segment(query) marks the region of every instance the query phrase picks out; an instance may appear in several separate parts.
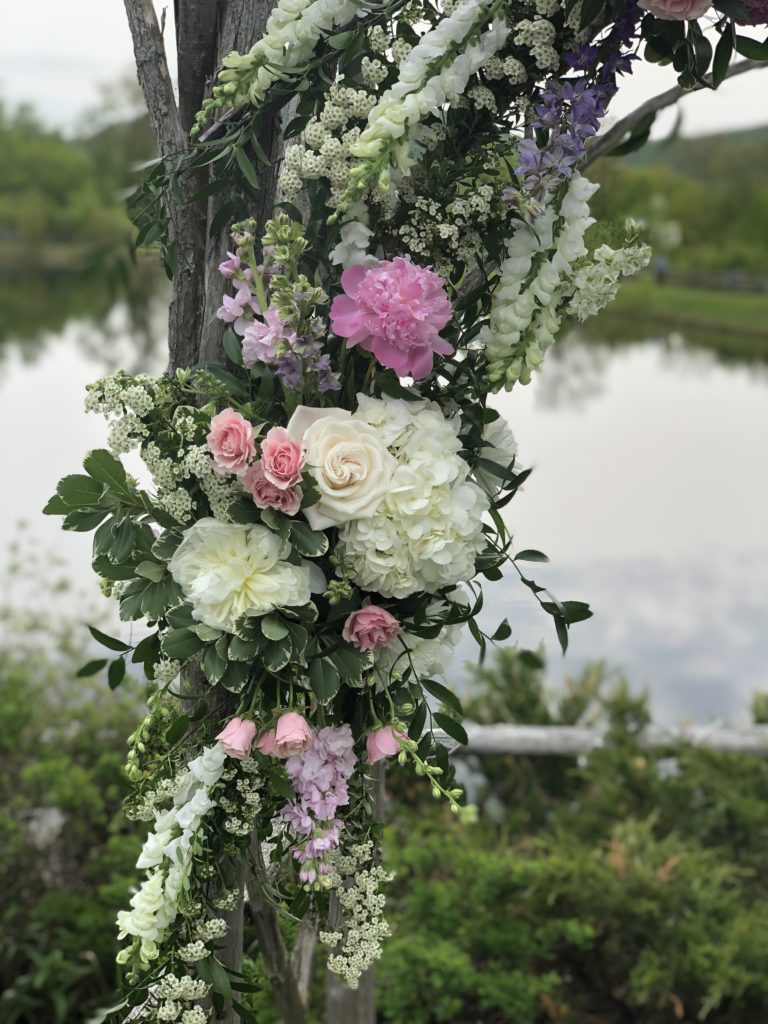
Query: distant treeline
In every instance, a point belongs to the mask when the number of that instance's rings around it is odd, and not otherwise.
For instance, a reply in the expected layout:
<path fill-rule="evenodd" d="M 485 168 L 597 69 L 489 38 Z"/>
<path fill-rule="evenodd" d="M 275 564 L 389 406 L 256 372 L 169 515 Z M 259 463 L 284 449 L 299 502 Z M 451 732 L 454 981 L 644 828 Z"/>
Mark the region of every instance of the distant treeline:
<path fill-rule="evenodd" d="M 618 220 L 631 216 L 645 223 L 657 256 L 664 254 L 672 268 L 682 271 L 739 271 L 768 277 L 768 131 L 761 130 L 697 139 L 680 139 L 651 145 L 629 158 L 599 160 L 588 174 L 604 186 L 593 199 L 594 215 L 599 219 L 612 218 Z"/>

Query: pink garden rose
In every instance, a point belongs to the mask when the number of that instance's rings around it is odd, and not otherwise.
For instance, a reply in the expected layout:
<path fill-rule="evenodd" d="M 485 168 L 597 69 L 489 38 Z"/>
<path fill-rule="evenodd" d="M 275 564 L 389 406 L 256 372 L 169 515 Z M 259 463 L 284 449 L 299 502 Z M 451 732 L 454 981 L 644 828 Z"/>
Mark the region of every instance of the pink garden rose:
<path fill-rule="evenodd" d="M 265 478 L 276 487 L 283 490 L 293 487 L 301 482 L 301 475 L 305 460 L 305 449 L 302 442 L 292 439 L 284 427 L 273 427 L 267 433 L 261 444 L 262 464 Z"/>
<path fill-rule="evenodd" d="M 243 487 L 251 496 L 257 507 L 262 508 L 273 508 L 289 516 L 295 516 L 299 511 L 303 495 L 302 489 L 297 486 L 285 488 L 280 488 L 266 478 L 263 462 L 255 462 L 240 479 Z"/>
<path fill-rule="evenodd" d="M 400 738 L 401 734 L 397 734 L 391 724 L 378 729 L 369 735 L 366 742 L 369 763 L 373 764 L 387 757 L 399 754 L 401 747 Z"/>
<path fill-rule="evenodd" d="M 711 6 L 711 0 L 639 0 L 639 6 L 659 19 L 673 21 L 694 20 L 703 16 Z"/>
<path fill-rule="evenodd" d="M 315 732 L 303 716 L 295 712 L 285 712 L 278 720 L 274 729 L 263 734 L 257 742 L 256 746 L 264 755 L 286 758 L 301 754 L 308 750 L 312 746 L 315 736 Z"/>
<path fill-rule="evenodd" d="M 252 425 L 239 413 L 228 407 L 212 418 L 210 431 L 207 437 L 208 448 L 213 455 L 216 472 L 220 474 L 233 473 L 241 477 L 246 473 L 249 463 L 255 455 L 255 443 Z"/>
<path fill-rule="evenodd" d="M 382 261 L 375 267 L 352 266 L 342 273 L 341 284 L 346 294 L 337 296 L 333 301 L 330 312 L 332 328 L 336 335 L 347 338 L 347 347 L 359 346 L 372 353 L 381 365 L 392 369 L 400 376 L 425 377 L 432 371 L 434 354 L 449 355 L 455 350 L 438 333 L 450 320 L 452 309 L 441 278 L 431 270 L 412 263 L 409 257 L 397 257 L 391 261 Z"/>
<path fill-rule="evenodd" d="M 230 757 L 241 759 L 247 758 L 250 754 L 251 749 L 256 733 L 256 725 L 252 720 L 234 717 L 216 737 L 219 742 Z"/>
<path fill-rule="evenodd" d="M 401 632 L 401 626 L 398 620 L 389 611 L 374 605 L 368 605 L 351 613 L 346 620 L 342 633 L 344 640 L 351 643 L 362 652 L 369 651 L 387 644 Z"/>

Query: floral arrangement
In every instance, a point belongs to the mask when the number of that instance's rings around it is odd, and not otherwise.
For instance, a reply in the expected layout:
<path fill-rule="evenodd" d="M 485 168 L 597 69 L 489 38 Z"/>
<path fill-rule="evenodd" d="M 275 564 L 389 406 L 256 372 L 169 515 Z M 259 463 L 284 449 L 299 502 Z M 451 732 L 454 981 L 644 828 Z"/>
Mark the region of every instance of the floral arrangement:
<path fill-rule="evenodd" d="M 651 253 L 631 229 L 610 237 L 590 216 L 591 185 L 581 167 L 622 75 L 630 72 L 642 37 L 684 77 L 705 73 L 699 4 L 670 0 L 602 4 L 584 0 L 417 0 L 364 4 L 351 0 L 278 0 L 263 36 L 247 54 L 230 54 L 195 125 L 199 136 L 227 106 L 254 125 L 268 105 L 295 102 L 279 173 L 280 204 L 266 225 L 243 216 L 231 226 L 232 250 L 220 267 L 225 358 L 154 378 L 118 373 L 89 387 L 86 407 L 110 420 L 109 448 L 88 453 L 83 473 L 63 478 L 45 512 L 64 516 L 64 529 L 94 532 L 93 567 L 126 622 L 145 620 L 149 629 L 136 644 L 91 631 L 114 655 L 106 669 L 110 686 L 120 685 L 129 655 L 151 681 L 148 714 L 129 742 L 130 816 L 153 823 L 137 865 L 145 877 L 118 920 L 132 1019 L 204 1024 L 210 1004 L 237 1003 L 237 985 L 215 956 L 230 913 L 241 900 L 245 864 L 266 898 L 297 918 L 314 908 L 332 968 L 352 987 L 378 955 L 387 932 L 371 795 L 372 766 L 388 757 L 408 765 L 457 813 L 460 799 L 444 740 L 466 743 L 458 697 L 441 681 L 463 627 L 484 647 L 512 633 L 505 619 L 490 637 L 480 627 L 481 577 L 496 581 L 508 562 L 550 616 L 564 648 L 570 626 L 591 614 L 583 602 L 559 602 L 521 571 L 519 561 L 545 559 L 537 550 L 515 552 L 501 514 L 529 473 L 517 467 L 515 437 L 488 399 L 498 390 L 531 381 L 566 317 L 587 319 L 615 297 L 620 280 L 647 265 Z M 253 159 L 242 129 L 211 146 L 226 175 L 251 177 Z M 740 39 L 725 12 L 716 23 L 728 58 Z M 120 456 L 134 452 L 144 461 L 144 483 L 128 474 Z M 744 21 L 766 20 L 757 0 Z"/>

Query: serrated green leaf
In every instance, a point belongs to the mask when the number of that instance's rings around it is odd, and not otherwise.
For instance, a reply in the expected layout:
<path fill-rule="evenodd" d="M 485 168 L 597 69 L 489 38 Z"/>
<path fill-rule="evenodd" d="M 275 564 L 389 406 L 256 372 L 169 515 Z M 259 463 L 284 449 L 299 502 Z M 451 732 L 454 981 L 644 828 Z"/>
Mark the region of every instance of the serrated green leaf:
<path fill-rule="evenodd" d="M 103 485 L 94 480 L 90 476 L 79 474 L 65 476 L 57 486 L 57 495 L 70 509 L 79 508 L 87 508 L 96 506 L 103 492 Z"/>
<path fill-rule="evenodd" d="M 103 646 L 113 651 L 120 652 L 127 652 L 132 650 L 132 646 L 122 641 L 107 634 L 92 626 L 87 626 L 92 637 Z"/>
<path fill-rule="evenodd" d="M 153 555 L 160 560 L 166 562 L 170 560 L 181 542 L 181 535 L 172 530 L 165 530 L 152 544 L 151 550 Z"/>
<path fill-rule="evenodd" d="M 130 488 L 128 484 L 126 472 L 119 459 L 105 449 L 96 449 L 89 452 L 86 456 L 83 464 L 86 471 L 95 481 L 105 485 L 112 491 L 121 496 L 126 496 L 130 494 Z"/>
<path fill-rule="evenodd" d="M 467 745 L 469 741 L 466 732 L 461 724 L 453 718 L 437 711 L 433 716 L 435 721 L 444 732 L 454 740 L 462 745 Z"/>
<path fill-rule="evenodd" d="M 69 512 L 65 517 L 62 526 L 64 530 L 75 532 L 89 532 L 99 526 L 108 514 L 107 510 L 91 510 L 77 509 Z"/>
<path fill-rule="evenodd" d="M 56 493 L 49 500 L 42 511 L 44 515 L 65 515 L 71 511 L 71 507 Z"/>

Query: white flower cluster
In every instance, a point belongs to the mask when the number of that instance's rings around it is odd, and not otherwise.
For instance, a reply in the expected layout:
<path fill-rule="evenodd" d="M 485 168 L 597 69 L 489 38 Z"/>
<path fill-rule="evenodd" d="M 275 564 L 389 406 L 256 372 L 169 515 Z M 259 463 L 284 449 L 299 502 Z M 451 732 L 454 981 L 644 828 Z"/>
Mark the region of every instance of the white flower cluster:
<path fill-rule="evenodd" d="M 253 829 L 253 822 L 261 806 L 261 796 L 259 791 L 261 787 L 261 778 L 259 774 L 253 773 L 246 778 L 239 778 L 236 783 L 237 797 L 233 799 L 228 797 L 221 797 L 220 804 L 229 815 L 224 824 L 225 830 L 231 834 L 240 837 L 248 836 Z"/>
<path fill-rule="evenodd" d="M 514 41 L 517 45 L 522 46 L 529 50 L 535 61 L 537 68 L 543 71 L 558 69 L 560 61 L 560 56 L 554 45 L 557 33 L 555 25 L 543 17 L 538 17 L 532 20 L 525 19 L 517 23 Z"/>
<path fill-rule="evenodd" d="M 462 626 L 454 624 L 444 627 L 437 638 L 423 638 L 414 635 L 405 630 L 386 646 L 377 650 L 375 657 L 375 666 L 377 674 L 386 686 L 394 679 L 401 677 L 406 668 L 411 667 L 418 678 L 429 678 L 436 675 L 443 675 L 449 667 L 462 633 Z M 436 602 L 427 610 L 430 620 L 436 615 L 445 610 L 445 602 Z"/>
<path fill-rule="evenodd" d="M 369 182 L 372 167 L 378 170 L 378 186 L 384 191 L 389 189 L 392 161 L 403 175 L 407 175 L 415 161 L 409 152 L 414 131 L 428 115 L 438 113 L 448 103 L 454 102 L 464 93 L 471 76 L 487 63 L 502 47 L 510 31 L 503 20 L 496 21 L 451 61 L 441 66 L 443 58 L 475 32 L 487 18 L 490 0 L 466 0 L 448 14 L 413 47 L 400 65 L 398 81 L 383 94 L 368 116 L 368 125 L 352 148 L 352 154 L 361 160 L 353 170 L 350 199 L 359 198 Z M 392 154 L 386 165 L 380 169 L 381 160 L 388 150 Z M 436 65 L 437 74 L 429 74 Z"/>
<path fill-rule="evenodd" d="M 566 308 L 566 312 L 582 321 L 598 313 L 610 303 L 617 295 L 621 277 L 632 275 L 647 266 L 651 258 L 651 248 L 644 244 L 639 244 L 615 250 L 605 244 L 596 250 L 591 261 L 577 271 L 573 280 L 575 290 L 570 302 Z"/>
<path fill-rule="evenodd" d="M 132 377 L 121 371 L 111 376 L 97 381 L 87 387 L 85 410 L 103 415 L 109 422 L 108 446 L 117 455 L 129 452 L 138 447 L 149 432 L 140 419 L 151 412 L 155 405 L 154 380 L 146 374 Z"/>
<path fill-rule="evenodd" d="M 236 480 L 216 473 L 210 452 L 204 444 L 189 448 L 184 459 L 184 469 L 187 473 L 196 477 L 209 502 L 212 514 L 215 519 L 225 522 L 230 522 L 229 507 L 243 492 Z"/>
<path fill-rule="evenodd" d="M 140 958 L 145 964 L 158 957 L 158 945 L 175 919 L 190 876 L 195 838 L 207 813 L 217 805 L 210 793 L 223 774 L 226 752 L 217 744 L 204 750 L 179 777 L 171 808 L 167 811 L 155 810 L 155 830 L 148 835 L 136 867 L 147 870 L 147 877 L 130 901 L 131 910 L 118 912 L 119 939 L 131 935 L 140 941 Z M 128 950 L 122 950 L 119 959 L 124 963 L 127 959 Z"/>
<path fill-rule="evenodd" d="M 498 419 L 486 424 L 483 431 L 484 446 L 477 453 L 480 458 L 499 466 L 506 470 L 511 464 L 517 453 L 517 442 L 507 422 L 500 414 Z M 475 480 L 490 497 L 495 497 L 499 492 L 502 478 L 494 474 L 487 468 L 483 466 L 475 466 L 473 473 Z"/>
<path fill-rule="evenodd" d="M 523 84 L 527 78 L 527 73 L 524 64 L 515 57 L 509 56 L 504 59 L 494 56 L 482 67 L 486 78 L 491 81 L 506 80 L 512 85 Z"/>
<path fill-rule="evenodd" d="M 480 333 L 479 340 L 485 343 L 489 362 L 488 380 L 494 390 L 509 389 L 518 381 L 525 384 L 530 381 L 532 372 L 541 366 L 546 351 L 554 342 L 561 320 L 560 306 L 574 293 L 574 264 L 587 254 L 584 239 L 585 232 L 594 221 L 589 215 L 588 200 L 598 187 L 579 174 L 574 172 L 567 192 L 559 205 L 552 199 L 532 227 L 522 226 L 508 244 L 508 255 L 500 269 L 500 279 L 494 294 L 489 328 Z"/>
<path fill-rule="evenodd" d="M 494 204 L 494 187 L 487 183 L 478 185 L 468 192 L 458 185 L 456 198 L 443 206 L 436 198 L 418 195 L 407 186 L 403 191 L 402 198 L 409 208 L 409 218 L 397 231 L 407 248 L 413 255 L 435 263 L 436 270 L 443 276 L 450 276 L 452 260 L 461 260 L 469 265 L 484 248 L 483 236 L 485 227 L 494 222 L 498 215 L 498 204 Z M 445 254 L 442 259 L 434 257 L 436 252 Z"/>
<path fill-rule="evenodd" d="M 330 887 L 335 890 L 343 915 L 343 931 L 320 932 L 320 941 L 335 948 L 328 958 L 328 968 L 342 978 L 351 989 L 357 988 L 360 976 L 381 956 L 383 940 L 390 934 L 389 926 L 383 917 L 385 898 L 381 888 L 394 877 L 373 862 L 373 843 L 367 842 L 353 846 L 347 854 L 337 854 L 331 858 L 332 870 L 328 878 Z"/>
<path fill-rule="evenodd" d="M 407 402 L 391 398 L 374 399 L 359 395 L 359 409 L 354 415 L 373 426 L 398 463 L 394 470 L 389 490 L 373 515 L 344 524 L 340 532 L 339 554 L 359 587 L 390 597 L 403 598 L 418 591 L 434 592 L 473 576 L 475 557 L 483 547 L 482 516 L 489 506 L 485 494 L 469 478 L 469 465 L 460 457 L 459 422 L 446 419 L 438 407 L 426 402 Z"/>

